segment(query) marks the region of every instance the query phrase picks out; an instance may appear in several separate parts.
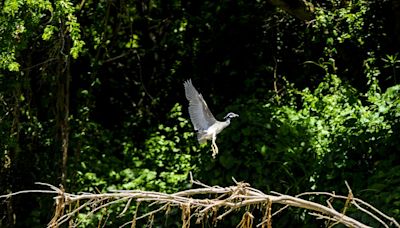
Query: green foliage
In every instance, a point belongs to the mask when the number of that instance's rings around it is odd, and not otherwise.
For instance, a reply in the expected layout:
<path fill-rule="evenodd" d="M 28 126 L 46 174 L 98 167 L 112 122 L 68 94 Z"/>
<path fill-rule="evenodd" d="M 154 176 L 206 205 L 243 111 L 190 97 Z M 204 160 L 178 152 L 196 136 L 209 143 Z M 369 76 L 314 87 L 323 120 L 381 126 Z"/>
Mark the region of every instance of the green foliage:
<path fill-rule="evenodd" d="M 138 41 L 139 43 L 139 39 L 138 35 L 134 34 L 133 33 L 132 37 L 126 45 L 127 48 L 132 48 L 134 49 L 139 47 Z"/>
<path fill-rule="evenodd" d="M 393 75 L 388 77 L 388 79 L 393 79 L 394 83 L 397 84 L 397 74 L 396 76 L 397 69 L 399 69 L 400 68 L 399 66 L 400 60 L 398 60 L 398 53 L 394 54 L 396 55 L 386 55 L 386 57 L 381 59 L 385 62 L 384 68 L 391 68 Z"/>
<path fill-rule="evenodd" d="M 166 124 L 159 124 L 156 128 L 152 129 L 145 143 L 143 148 L 135 144 L 129 136 L 119 140 L 115 139 L 110 131 L 109 134 L 95 134 L 101 129 L 89 122 L 85 124 L 80 123 L 80 128 L 85 132 L 75 137 L 76 142 L 85 138 L 85 141 L 81 141 L 81 161 L 72 167 L 75 177 L 69 181 L 77 189 L 88 191 L 99 191 L 103 192 L 120 189 L 131 190 L 150 190 L 173 193 L 183 188 L 183 186 L 189 187 L 188 178 L 188 174 L 197 170 L 196 165 L 192 160 L 194 155 L 199 151 L 193 140 L 194 135 L 190 128 L 188 120 L 182 117 L 182 106 L 177 104 L 168 112 Z M 82 210 L 79 221 L 83 223 L 82 227 L 91 227 L 99 221 L 101 217 L 111 214 L 113 219 L 109 219 L 109 226 L 117 222 L 116 216 L 124 209 L 124 205 L 122 204 L 108 210 L 103 211 L 94 216 L 86 217 L 87 213 Z M 108 153 L 111 149 L 103 145 L 110 144 L 120 144 L 122 159 L 116 159 L 113 155 Z M 96 151 L 102 146 L 103 151 Z M 129 210 L 134 211 L 135 207 Z M 101 156 L 94 156 L 100 154 Z"/>
<path fill-rule="evenodd" d="M 75 14 L 76 9 L 72 2 L 67 0 L 58 0 L 60 1 L 56 1 L 55 8 L 56 14 L 56 18 L 60 18 L 65 24 L 67 28 L 66 30 L 70 36 L 70 37 L 72 41 L 72 45 L 70 49 L 70 53 L 73 58 L 76 59 L 83 50 L 83 47 L 85 43 L 81 38 L 81 34 L 80 25 L 77 20 L 77 18 Z"/>
<path fill-rule="evenodd" d="M 315 2 L 315 19 L 307 23 L 298 20 L 264 1 L 121 1 L 30 1 L 8 0 L 3 2 L 0 14 L 0 170 L 0 193 L 36 188 L 31 182 L 40 181 L 58 185 L 62 163 L 60 128 L 67 129 L 69 134 L 67 190 L 75 192 L 83 191 L 100 192 L 116 189 L 139 189 L 172 192 L 188 188 L 187 175 L 191 170 L 195 178 L 211 185 L 232 185 L 232 178 L 245 181 L 266 192 L 273 190 L 294 195 L 312 189 L 347 194 L 344 179 L 350 182 L 353 193 L 399 219 L 398 163 L 400 147 L 398 141 L 400 109 L 398 75 L 398 31 L 390 25 L 397 14 L 388 1 L 337 1 Z M 211 158 L 210 145 L 198 146 L 186 109 L 187 104 L 181 82 L 191 77 L 219 120 L 228 110 L 241 114 L 218 137 L 217 142 L 220 152 L 215 160 Z M 11 214 L 17 215 L 17 227 L 43 227 L 49 220 L 49 212 L 53 205 L 52 199 L 33 198 L 13 198 Z M 109 226 L 120 226 L 126 219 L 115 218 L 123 209 L 123 205 L 117 205 L 87 218 L 89 209 L 84 209 L 77 219 L 82 227 L 94 227 L 106 220 Z M 274 219 L 274 227 L 310 227 L 310 218 L 302 211 L 290 209 Z M 1 202 L 0 225 L 7 224 L 9 207 Z M 226 226 L 237 225 L 236 218 L 226 218 Z M 60 121 L 67 111 L 68 122 Z"/>
<path fill-rule="evenodd" d="M 43 34 L 42 35 L 42 39 L 45 40 L 45 41 L 50 39 L 54 34 L 55 31 L 56 33 L 57 29 L 55 26 L 51 25 L 47 25 L 44 30 Z"/>
<path fill-rule="evenodd" d="M 261 108 L 260 101 L 236 102 L 244 104 L 241 112 L 234 106 L 226 109 L 231 110 L 237 110 L 240 115 L 240 123 L 234 123 L 224 133 L 230 137 L 222 137 L 218 164 L 212 165 L 212 169 L 215 176 L 211 182 L 215 184 L 220 183 L 229 184 L 229 178 L 233 176 L 237 179 L 247 181 L 262 190 L 267 191 L 271 190 L 294 194 L 312 189 L 318 191 L 335 191 L 342 194 L 346 194 L 345 179 L 352 185 L 353 192 L 363 198 L 368 198 L 381 208 L 387 208 L 387 212 L 392 215 L 398 216 L 397 206 L 400 193 L 395 186 L 398 167 L 393 165 L 397 156 L 391 152 L 399 123 L 393 119 L 398 119 L 400 108 L 399 85 L 387 89 L 384 93 L 368 93 L 364 95 L 358 93 L 353 87 L 339 79 L 336 75 L 330 74 L 313 90 L 307 89 L 299 90 L 287 84 L 288 94 L 283 98 L 270 100 Z M 292 223 L 285 223 L 283 218 L 277 222 L 278 226 L 288 226 Z M 382 158 L 387 153 L 392 155 L 382 164 Z M 301 218 L 305 224 L 311 223 L 310 218 Z M 387 192 L 391 189 L 391 197 L 385 199 Z M 295 212 L 291 211 L 287 216 L 292 217 Z M 371 223 L 371 219 L 364 219 L 366 223 Z M 380 171 L 384 167 L 387 172 Z M 374 192 L 373 197 L 369 192 Z M 294 100 L 298 102 L 289 102 Z"/>
<path fill-rule="evenodd" d="M 365 26 L 364 22 L 369 9 L 369 6 L 366 1 L 362 0 L 357 0 L 359 1 L 354 1 L 344 7 L 341 7 L 336 10 L 330 10 L 325 8 L 317 7 L 315 13 L 316 13 L 315 20 L 312 24 L 315 32 L 322 32 L 323 36 L 326 40 L 326 45 L 328 49 L 324 49 L 329 53 L 333 53 L 334 47 L 349 40 L 358 42 L 361 46 L 364 42 L 362 35 L 363 35 L 363 30 Z M 317 36 L 321 36 L 321 34 L 316 34 Z"/>
<path fill-rule="evenodd" d="M 50 1 L 25 1 L 9 0 L 4 2 L 0 14 L 0 51 L 1 55 L 0 60 L 0 69 L 7 69 L 11 71 L 18 71 L 20 66 L 17 60 L 18 55 L 20 50 L 26 47 L 27 41 L 32 35 L 34 32 L 36 27 L 38 27 L 44 14 L 52 9 Z"/>
<path fill-rule="evenodd" d="M 226 109 L 236 111 L 241 115 L 240 124 L 234 124 L 222 134 L 230 134 L 232 138 L 223 138 L 223 148 L 217 164 L 203 168 L 213 170 L 217 177 L 212 180 L 213 184 L 229 184 L 231 175 L 240 180 L 246 180 L 261 189 L 287 192 L 293 194 L 311 189 L 346 193 L 345 180 L 349 181 L 354 191 L 383 207 L 391 214 L 397 216 L 398 212 L 395 206 L 382 205 L 383 199 L 388 192 L 372 196 L 369 191 L 378 192 L 388 188 L 393 189 L 391 182 L 377 181 L 386 174 L 377 172 L 384 166 L 377 167 L 386 152 L 394 156 L 387 160 L 387 179 L 394 179 L 396 167 L 392 164 L 399 157 L 395 154 L 398 148 L 393 146 L 399 121 L 393 121 L 398 115 L 398 104 L 399 100 L 398 86 L 389 87 L 382 93 L 378 78 L 383 78 L 382 69 L 389 67 L 380 65 L 374 52 L 368 49 L 370 34 L 364 22 L 370 14 L 369 4 L 364 1 L 357 1 L 352 5 L 336 10 L 328 10 L 324 8 L 317 8 L 316 20 L 311 22 L 312 28 L 305 33 L 310 39 L 310 44 L 320 44 L 317 49 L 310 58 L 318 61 L 304 61 L 318 66 L 324 73 L 317 73 L 317 84 L 312 88 L 298 89 L 292 84 L 284 80 L 284 95 L 264 95 L 268 101 L 258 100 L 240 99 L 233 103 L 242 104 L 240 108 L 233 106 Z M 351 77 L 364 78 L 365 93 L 352 86 L 346 76 L 349 72 L 359 72 Z M 299 213 L 298 221 L 281 218 L 278 222 L 279 226 L 292 226 L 301 220 L 305 225 L 311 222 Z M 359 54 L 357 65 L 345 55 L 348 47 L 355 48 Z M 395 59 L 386 57 L 385 64 L 396 65 Z M 397 203 L 399 192 L 394 190 L 391 199 Z M 373 182 L 380 184 L 370 187 L 369 177 L 376 175 Z M 362 218 L 363 221 L 371 222 L 371 219 Z M 292 211 L 288 217 L 293 217 Z M 358 67 L 363 69 L 354 71 Z M 260 108 L 262 102 L 266 104 Z"/>
<path fill-rule="evenodd" d="M 69 36 L 72 42 L 70 53 L 73 58 L 77 58 L 82 51 L 85 43 L 81 38 L 81 33 L 80 26 L 75 15 L 76 11 L 75 7 L 72 2 L 65 0 L 61 0 L 53 2 L 48 0 L 30 1 L 25 1 L 9 0 L 4 2 L 0 14 L 0 69 L 7 69 L 10 71 L 19 71 L 23 56 L 20 56 L 22 51 L 24 51 L 37 36 L 42 36 L 43 40 L 48 40 L 52 37 L 58 39 L 57 37 L 62 36 L 64 45 Z M 54 32 L 59 30 L 58 36 L 54 36 Z M 46 25 L 43 31 L 43 24 Z"/>

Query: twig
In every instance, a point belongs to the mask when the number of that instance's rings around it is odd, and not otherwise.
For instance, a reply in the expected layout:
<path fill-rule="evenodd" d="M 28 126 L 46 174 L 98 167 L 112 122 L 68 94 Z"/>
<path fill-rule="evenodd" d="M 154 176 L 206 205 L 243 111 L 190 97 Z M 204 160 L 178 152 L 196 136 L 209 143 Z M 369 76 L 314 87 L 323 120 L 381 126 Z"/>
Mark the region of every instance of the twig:
<path fill-rule="evenodd" d="M 372 217 L 379 222 L 385 227 L 388 228 L 389 226 L 385 224 L 382 220 L 372 213 L 368 211 L 360 206 L 355 202 L 353 200 L 352 204 L 356 206 L 359 210 L 367 214 Z"/>
<path fill-rule="evenodd" d="M 400 227 L 400 224 L 393 218 L 386 215 L 368 203 L 362 200 L 357 198 L 353 198 L 352 200 L 352 204 L 356 204 L 359 206 L 357 203 L 357 202 L 367 207 L 373 211 L 374 212 L 371 212 L 367 213 L 369 215 L 375 219 L 379 222 L 381 223 L 382 220 L 380 219 L 375 215 L 373 213 L 375 213 L 384 218 L 392 223 L 397 227 Z M 347 200 L 348 197 L 337 195 L 332 193 L 324 192 L 306 192 L 299 194 L 295 197 L 298 197 L 308 195 L 324 195 L 332 197 L 332 198 L 341 199 Z M 366 213 L 366 212 L 368 210 L 365 209 L 364 213 Z M 362 207 L 360 206 L 359 210 L 361 210 Z M 329 203 L 330 207 L 333 207 L 330 205 Z M 370 215 L 374 215 L 375 216 L 372 216 Z M 346 184 L 347 186 L 349 185 L 347 184 Z"/>
<path fill-rule="evenodd" d="M 128 209 L 132 200 L 132 198 L 130 198 L 126 204 L 123 210 L 118 216 L 118 217 L 122 217 Z"/>
<path fill-rule="evenodd" d="M 53 194 L 57 194 L 59 193 L 51 190 L 24 190 L 22 191 L 16 192 L 4 195 L 0 195 L 0 198 L 9 198 L 13 196 L 19 195 L 19 194 L 36 193 Z"/>

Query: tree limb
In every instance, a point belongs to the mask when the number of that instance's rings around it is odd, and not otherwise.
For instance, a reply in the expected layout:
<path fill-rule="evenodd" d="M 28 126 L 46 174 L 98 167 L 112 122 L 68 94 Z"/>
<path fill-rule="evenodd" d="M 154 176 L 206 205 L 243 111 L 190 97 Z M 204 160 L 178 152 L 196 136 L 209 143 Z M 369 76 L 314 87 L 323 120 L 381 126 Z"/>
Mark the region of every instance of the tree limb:
<path fill-rule="evenodd" d="M 125 207 L 118 217 L 127 216 L 126 212 L 132 201 L 141 202 L 146 202 L 159 205 L 157 208 L 141 216 L 137 216 L 137 209 L 132 220 L 123 226 L 130 224 L 133 228 L 137 220 L 145 218 L 149 218 L 153 219 L 156 213 L 166 210 L 168 212 L 170 207 L 182 208 L 182 221 L 185 227 L 189 227 L 191 218 L 197 217 L 197 221 L 202 221 L 212 214 L 216 220 L 221 220 L 230 213 L 240 208 L 246 209 L 239 227 L 247 227 L 246 224 L 253 224 L 254 217 L 251 213 L 250 208 L 258 208 L 263 214 L 261 221 L 257 226 L 265 226 L 272 227 L 272 217 L 289 206 L 306 209 L 313 215 L 320 219 L 325 219 L 351 227 L 356 227 L 365 228 L 370 227 L 345 214 L 345 210 L 341 212 L 333 208 L 331 204 L 327 206 L 314 202 L 300 198 L 307 195 L 324 195 L 334 200 L 343 200 L 355 206 L 360 212 L 364 213 L 379 222 L 385 227 L 389 227 L 389 223 L 400 228 L 399 223 L 393 218 L 386 215 L 362 200 L 354 197 L 349 187 L 349 193 L 348 197 L 326 192 L 308 192 L 293 196 L 276 193 L 273 195 L 266 194 L 256 189 L 250 187 L 248 183 L 237 182 L 235 186 L 226 187 L 212 186 L 208 186 L 197 181 L 191 180 L 194 184 L 198 183 L 201 187 L 170 194 L 157 192 L 134 190 L 130 191 L 122 190 L 99 194 L 87 193 L 74 194 L 65 192 L 62 188 L 58 188 L 49 184 L 37 183 L 48 187 L 52 190 L 28 190 L 0 196 L 0 198 L 7 198 L 24 193 L 34 193 L 57 194 L 54 198 L 56 203 L 54 216 L 47 227 L 57 227 L 77 217 L 83 208 L 90 208 L 89 213 L 85 216 L 90 216 L 102 209 L 107 208 L 114 204 L 125 202 Z M 272 214 L 271 209 L 272 204 L 280 204 L 285 206 Z M 208 195 L 215 196 L 212 198 L 203 198 Z"/>

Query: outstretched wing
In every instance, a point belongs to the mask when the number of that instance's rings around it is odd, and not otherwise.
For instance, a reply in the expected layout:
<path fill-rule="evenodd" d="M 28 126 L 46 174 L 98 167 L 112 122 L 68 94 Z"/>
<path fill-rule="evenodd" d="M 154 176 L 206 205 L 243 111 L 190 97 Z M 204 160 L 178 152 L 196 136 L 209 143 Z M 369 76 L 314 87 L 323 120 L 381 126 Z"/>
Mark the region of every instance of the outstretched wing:
<path fill-rule="evenodd" d="M 190 79 L 186 81 L 185 80 L 184 85 L 186 98 L 189 100 L 189 112 L 190 118 L 195 130 L 205 130 L 207 129 L 217 121 L 209 109 L 206 103 L 201 94 L 199 94 L 197 90 L 194 87 L 191 81 L 191 79 Z"/>

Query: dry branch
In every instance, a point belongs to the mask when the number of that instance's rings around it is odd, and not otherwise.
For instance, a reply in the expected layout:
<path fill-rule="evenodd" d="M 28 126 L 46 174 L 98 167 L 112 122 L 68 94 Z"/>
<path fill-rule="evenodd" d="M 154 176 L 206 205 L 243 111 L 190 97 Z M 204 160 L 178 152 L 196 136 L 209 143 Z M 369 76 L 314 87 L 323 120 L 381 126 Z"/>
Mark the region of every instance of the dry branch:
<path fill-rule="evenodd" d="M 122 226 L 128 226 L 135 227 L 136 221 L 143 218 L 149 218 L 151 222 L 157 212 L 164 211 L 168 211 L 172 207 L 176 207 L 182 210 L 182 219 L 183 227 L 189 227 L 193 217 L 198 222 L 208 219 L 210 215 L 216 220 L 220 220 L 230 213 L 239 209 L 244 208 L 245 212 L 238 227 L 251 227 L 255 220 L 250 211 L 250 207 L 259 209 L 263 214 L 261 221 L 256 227 L 272 227 L 272 217 L 289 206 L 306 209 L 310 211 L 310 215 L 336 223 L 340 223 L 349 227 L 371 227 L 352 218 L 345 214 L 347 208 L 353 205 L 359 210 L 377 221 L 385 227 L 392 225 L 400 228 L 399 224 L 395 219 L 388 216 L 378 210 L 369 204 L 353 196 L 350 188 L 348 187 L 349 193 L 348 197 L 326 192 L 309 192 L 300 194 L 295 197 L 276 193 L 266 194 L 256 189 L 252 188 L 249 184 L 235 181 L 237 185 L 229 187 L 209 186 L 192 179 L 192 183 L 201 187 L 170 194 L 157 192 L 134 190 L 130 191 L 122 190 L 99 194 L 87 193 L 72 194 L 65 192 L 62 188 L 58 188 L 49 184 L 37 183 L 48 187 L 52 190 L 39 190 L 23 191 L 1 196 L 0 198 L 7 198 L 22 193 L 37 192 L 35 193 L 58 194 L 54 197 L 56 205 L 53 218 L 48 225 L 48 227 L 57 227 L 69 221 L 71 226 L 71 222 L 84 208 L 92 208 L 87 216 L 92 215 L 100 210 L 107 208 L 116 203 L 124 202 L 125 206 L 119 217 L 124 216 L 131 204 L 132 200 L 139 202 L 148 202 L 151 206 L 157 204 L 158 208 L 138 217 L 137 211 L 132 215 L 133 219 Z M 309 195 L 321 195 L 329 197 L 333 199 L 346 201 L 345 208 L 340 212 L 332 207 L 329 202 L 327 206 L 300 198 L 300 197 Z M 272 204 L 280 204 L 285 206 L 273 214 L 272 212 Z M 205 196 L 216 196 L 210 199 Z M 217 210 L 221 208 L 225 210 Z M 80 224 L 72 224 L 76 226 Z"/>

